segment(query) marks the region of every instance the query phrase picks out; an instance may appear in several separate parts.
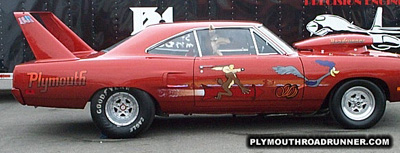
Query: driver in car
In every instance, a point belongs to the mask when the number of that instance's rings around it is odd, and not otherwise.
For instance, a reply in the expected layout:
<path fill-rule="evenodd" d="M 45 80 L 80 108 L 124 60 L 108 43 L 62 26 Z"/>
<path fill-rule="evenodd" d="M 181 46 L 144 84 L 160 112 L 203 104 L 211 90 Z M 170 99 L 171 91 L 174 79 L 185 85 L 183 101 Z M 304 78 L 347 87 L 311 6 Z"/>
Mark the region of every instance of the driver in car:
<path fill-rule="evenodd" d="M 222 52 L 219 50 L 219 46 L 221 45 L 230 44 L 231 42 L 229 38 L 220 37 L 217 33 L 216 35 L 215 29 L 210 29 L 209 32 L 210 39 L 212 51 L 213 51 L 213 55 L 223 56 Z"/>

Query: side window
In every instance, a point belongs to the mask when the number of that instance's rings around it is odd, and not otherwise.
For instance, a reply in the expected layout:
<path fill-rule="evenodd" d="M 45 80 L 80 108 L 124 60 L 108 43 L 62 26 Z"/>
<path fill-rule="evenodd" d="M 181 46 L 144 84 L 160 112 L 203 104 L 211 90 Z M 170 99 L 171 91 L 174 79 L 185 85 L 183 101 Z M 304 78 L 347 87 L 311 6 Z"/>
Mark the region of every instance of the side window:
<path fill-rule="evenodd" d="M 276 53 L 278 52 L 262 38 L 257 34 L 255 32 L 254 35 L 257 46 L 259 53 L 260 54 Z"/>
<path fill-rule="evenodd" d="M 198 53 L 194 35 L 193 32 L 191 32 L 176 37 L 171 39 L 164 43 L 148 51 L 149 54 L 162 54 L 173 55 L 184 56 L 193 57 L 198 55 Z"/>
<path fill-rule="evenodd" d="M 197 31 L 199 39 L 199 43 L 202 51 L 202 56 L 209 56 L 213 55 L 215 56 L 238 55 L 255 55 L 256 53 L 255 48 L 250 31 L 249 29 L 239 28 L 228 28 L 224 29 L 206 30 L 201 30 Z"/>

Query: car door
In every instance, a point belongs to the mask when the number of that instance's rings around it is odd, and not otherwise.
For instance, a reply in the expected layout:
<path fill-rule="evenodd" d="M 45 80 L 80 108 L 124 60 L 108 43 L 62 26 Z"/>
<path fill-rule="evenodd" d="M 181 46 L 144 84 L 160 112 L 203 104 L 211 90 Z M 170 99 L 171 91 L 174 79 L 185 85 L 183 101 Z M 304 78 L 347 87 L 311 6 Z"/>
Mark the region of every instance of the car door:
<path fill-rule="evenodd" d="M 263 106 L 273 108 L 283 107 L 284 108 L 293 108 L 297 107 L 302 97 L 304 79 L 295 76 L 283 75 L 277 72 L 276 68 L 289 66 L 302 72 L 301 62 L 297 56 L 292 56 L 284 55 L 277 51 L 270 45 L 266 42 L 265 36 L 255 35 L 253 28 L 244 28 L 223 28 L 212 30 L 198 30 L 197 33 L 202 55 L 201 57 L 196 57 L 194 67 L 194 90 L 198 93 L 195 98 L 195 102 L 196 106 L 202 106 L 230 108 L 248 108 L 253 109 L 254 107 Z"/>
<path fill-rule="evenodd" d="M 303 68 L 301 61 L 297 54 L 288 54 L 281 48 L 290 49 L 287 46 L 283 47 L 282 46 L 287 44 L 284 43 L 277 37 L 271 33 L 263 33 L 262 31 L 252 30 L 252 35 L 256 44 L 258 57 L 257 61 L 265 72 L 259 74 L 259 77 L 264 78 L 264 86 L 265 92 L 255 99 L 264 103 L 268 103 L 269 107 L 277 108 L 283 110 L 295 110 L 300 104 L 303 97 L 305 86 L 305 80 Z"/>
<path fill-rule="evenodd" d="M 255 63 L 250 61 L 257 59 L 254 43 L 252 43 L 252 39 L 248 28 L 221 28 L 213 30 L 196 30 L 203 57 L 198 57 L 195 59 L 194 70 L 194 85 L 196 93 L 201 93 L 201 95 L 196 95 L 195 102 L 197 106 L 217 105 L 222 104 L 229 103 L 233 105 L 245 105 L 254 100 L 255 96 L 255 91 L 253 85 L 248 81 L 251 81 L 251 75 L 253 70 L 248 70 L 247 67 L 251 67 Z M 232 32 L 234 32 L 238 35 L 242 35 L 244 37 L 233 37 Z"/>
<path fill-rule="evenodd" d="M 193 68 L 194 60 L 198 53 L 195 38 L 193 32 L 189 31 L 182 34 L 179 34 L 152 46 L 147 50 L 148 56 L 148 62 L 150 62 L 153 67 L 148 72 L 150 77 L 151 76 L 159 77 L 159 79 L 151 79 L 157 81 L 148 84 L 157 84 L 154 88 L 155 92 L 155 98 L 166 108 L 173 107 L 179 104 L 180 108 L 189 108 L 193 107 L 194 100 L 193 83 Z M 145 79 L 144 77 L 143 81 L 148 81 Z"/>

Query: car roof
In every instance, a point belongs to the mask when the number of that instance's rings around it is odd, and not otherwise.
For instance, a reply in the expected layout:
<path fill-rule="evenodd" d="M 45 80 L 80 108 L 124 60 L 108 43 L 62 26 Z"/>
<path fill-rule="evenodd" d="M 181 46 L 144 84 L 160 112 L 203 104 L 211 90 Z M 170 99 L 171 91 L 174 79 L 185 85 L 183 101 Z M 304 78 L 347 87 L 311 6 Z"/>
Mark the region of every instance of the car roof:
<path fill-rule="evenodd" d="M 262 24 L 257 22 L 251 21 L 236 21 L 224 20 L 221 20 L 217 21 L 182 21 L 171 23 L 163 23 L 151 25 L 146 28 L 163 28 L 167 27 L 172 26 L 175 28 L 179 27 L 180 28 L 186 29 L 201 28 L 205 28 L 211 26 L 209 25 L 213 25 L 215 27 L 227 27 L 231 26 L 235 27 L 235 26 L 239 27 L 248 26 L 261 26 Z"/>
<path fill-rule="evenodd" d="M 257 22 L 245 21 L 191 21 L 187 22 L 162 23 L 149 26 L 124 42 L 107 53 L 102 57 L 119 56 L 124 56 L 145 54 L 145 50 L 152 45 L 178 34 L 192 29 L 196 29 L 209 28 L 211 24 L 214 28 L 229 27 L 247 27 L 262 26 L 262 24 Z"/>

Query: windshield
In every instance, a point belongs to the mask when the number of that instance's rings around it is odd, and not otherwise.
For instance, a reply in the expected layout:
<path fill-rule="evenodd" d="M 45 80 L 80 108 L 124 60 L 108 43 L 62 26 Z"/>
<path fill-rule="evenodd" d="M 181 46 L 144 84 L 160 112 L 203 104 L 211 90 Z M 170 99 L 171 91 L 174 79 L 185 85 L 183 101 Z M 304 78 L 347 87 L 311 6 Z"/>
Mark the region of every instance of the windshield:
<path fill-rule="evenodd" d="M 295 53 L 294 49 L 284 41 L 269 30 L 263 26 L 258 27 L 259 31 L 260 30 L 275 42 L 288 54 L 292 54 Z"/>

